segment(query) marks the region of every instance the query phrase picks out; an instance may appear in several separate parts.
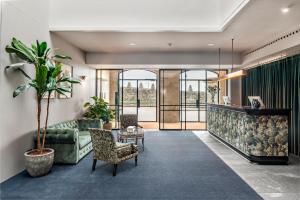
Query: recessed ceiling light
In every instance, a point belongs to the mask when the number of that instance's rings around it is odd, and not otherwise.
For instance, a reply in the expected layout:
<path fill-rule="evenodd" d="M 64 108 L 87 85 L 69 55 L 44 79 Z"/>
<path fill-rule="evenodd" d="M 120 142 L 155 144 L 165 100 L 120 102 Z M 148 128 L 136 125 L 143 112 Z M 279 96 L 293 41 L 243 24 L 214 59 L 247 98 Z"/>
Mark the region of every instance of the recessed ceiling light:
<path fill-rule="evenodd" d="M 136 46 L 136 44 L 134 43 L 129 43 L 130 46 Z"/>
<path fill-rule="evenodd" d="M 285 7 L 281 9 L 281 12 L 284 13 L 284 14 L 289 12 L 291 10 L 287 7 Z"/>
<path fill-rule="evenodd" d="M 214 46 L 216 44 L 210 43 L 209 42 L 208 46 Z"/>

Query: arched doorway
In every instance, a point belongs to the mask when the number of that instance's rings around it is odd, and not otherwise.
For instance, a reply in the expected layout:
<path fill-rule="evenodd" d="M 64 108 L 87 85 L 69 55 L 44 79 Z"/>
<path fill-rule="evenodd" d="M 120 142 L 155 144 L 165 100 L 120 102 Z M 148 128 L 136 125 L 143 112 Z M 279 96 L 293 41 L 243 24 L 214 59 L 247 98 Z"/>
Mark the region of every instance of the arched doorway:
<path fill-rule="evenodd" d="M 219 87 L 219 82 L 211 82 L 207 80 L 216 78 L 219 76 L 219 72 L 202 69 L 185 70 L 181 69 L 162 69 L 160 72 L 160 111 L 159 118 L 160 116 L 159 125 L 160 129 L 167 130 L 175 129 L 176 130 L 206 130 L 206 113 L 207 103 L 212 103 L 212 101 L 219 104 L 220 94 L 215 95 L 214 100 L 211 99 L 211 95 L 208 91 L 207 88 L 212 85 L 216 85 Z M 226 88 L 222 87 L 222 95 L 226 93 Z M 220 73 L 226 73 L 226 71 L 220 71 Z"/>

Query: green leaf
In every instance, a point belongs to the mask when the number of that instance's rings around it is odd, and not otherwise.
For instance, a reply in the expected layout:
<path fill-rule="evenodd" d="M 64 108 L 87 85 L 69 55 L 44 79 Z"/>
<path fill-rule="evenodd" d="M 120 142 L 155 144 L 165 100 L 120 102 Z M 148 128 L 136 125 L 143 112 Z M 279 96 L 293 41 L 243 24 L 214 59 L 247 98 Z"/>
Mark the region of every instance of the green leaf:
<path fill-rule="evenodd" d="M 44 58 L 45 60 L 47 58 L 49 53 L 50 53 L 51 49 L 52 48 L 48 48 L 45 53 Z"/>
<path fill-rule="evenodd" d="M 31 59 L 31 62 L 34 62 L 35 58 L 34 54 L 33 53 L 29 47 L 28 47 L 20 41 L 15 38 L 13 38 L 12 41 L 12 46 L 22 52 L 23 52 L 24 56 L 25 54 L 26 56 L 30 61 Z"/>
<path fill-rule="evenodd" d="M 56 54 L 57 55 L 55 55 L 51 58 L 65 59 L 73 59 L 69 56 L 68 56 Z"/>
<path fill-rule="evenodd" d="M 16 63 L 6 66 L 5 70 L 6 69 L 13 68 L 17 68 L 22 67 L 27 63 Z"/>
<path fill-rule="evenodd" d="M 59 83 L 64 82 L 66 82 L 74 84 L 80 83 L 80 80 L 78 79 L 66 76 L 61 77 L 57 82 Z"/>
<path fill-rule="evenodd" d="M 8 45 L 7 45 L 5 49 L 7 53 L 15 53 L 17 56 L 18 57 L 21 59 L 30 63 L 32 63 L 35 61 L 31 59 L 25 54 L 23 53 L 25 52 L 19 51 L 21 50 L 15 48 Z"/>
<path fill-rule="evenodd" d="M 88 107 L 92 104 L 90 102 L 86 102 L 83 106 L 84 106 L 84 108 Z"/>
<path fill-rule="evenodd" d="M 40 45 L 38 40 L 36 40 L 37 52 L 37 56 L 41 55 L 40 54 L 40 46 L 39 48 Z"/>
<path fill-rule="evenodd" d="M 51 75 L 51 77 L 55 78 L 58 77 L 62 70 L 61 69 L 61 65 L 56 65 L 55 69 L 54 70 Z"/>
<path fill-rule="evenodd" d="M 24 70 L 20 68 L 17 68 L 13 70 L 18 71 L 19 71 L 26 77 L 31 80 L 32 80 L 32 79 Z"/>
<path fill-rule="evenodd" d="M 56 92 L 67 97 L 66 94 L 58 89 L 56 89 Z"/>
<path fill-rule="evenodd" d="M 61 87 L 59 87 L 56 89 L 62 92 L 65 92 L 70 93 L 72 91 L 71 88 Z"/>
<path fill-rule="evenodd" d="M 49 68 L 55 68 L 55 66 L 51 60 L 50 59 L 46 59 L 45 65 Z"/>
<path fill-rule="evenodd" d="M 92 96 L 94 97 L 90 97 L 95 101 L 99 100 L 98 99 L 98 97 L 96 96 Z"/>
<path fill-rule="evenodd" d="M 69 79 L 65 81 L 69 83 L 76 84 L 81 83 L 80 80 L 73 78 L 67 78 Z"/>
<path fill-rule="evenodd" d="M 47 74 L 48 70 L 46 66 L 44 65 L 41 66 L 36 68 L 36 77 L 35 79 L 37 86 L 38 87 L 40 92 L 43 92 L 45 90 L 47 83 Z"/>
<path fill-rule="evenodd" d="M 18 86 L 13 93 L 13 96 L 14 98 L 20 94 L 28 90 L 31 86 L 30 84 L 23 84 L 19 86 Z"/>
<path fill-rule="evenodd" d="M 61 91 L 60 89 L 56 89 L 56 93 L 57 92 L 60 94 L 65 96 L 66 97 L 68 96 L 64 93 L 66 92 Z"/>
<path fill-rule="evenodd" d="M 31 47 L 33 53 L 36 55 L 38 55 L 38 53 L 37 46 L 33 44 L 31 45 L 32 49 Z"/>
<path fill-rule="evenodd" d="M 57 85 L 56 80 L 55 78 L 50 77 L 48 81 L 47 88 L 47 90 L 55 90 Z"/>
<path fill-rule="evenodd" d="M 45 55 L 44 54 L 47 49 L 47 43 L 45 42 L 43 42 L 38 46 L 39 50 L 38 48 L 39 55 L 37 56 L 41 57 Z"/>
<path fill-rule="evenodd" d="M 38 88 L 37 84 L 33 81 L 28 83 L 29 85 L 37 90 L 38 90 Z"/>

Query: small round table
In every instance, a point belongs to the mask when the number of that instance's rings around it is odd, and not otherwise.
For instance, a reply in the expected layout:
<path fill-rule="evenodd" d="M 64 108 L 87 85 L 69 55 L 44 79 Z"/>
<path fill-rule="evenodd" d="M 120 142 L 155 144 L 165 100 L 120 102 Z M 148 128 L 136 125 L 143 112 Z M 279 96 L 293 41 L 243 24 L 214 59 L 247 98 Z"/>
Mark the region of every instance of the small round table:
<path fill-rule="evenodd" d="M 131 140 L 131 139 L 135 140 L 135 144 L 138 145 L 138 140 L 140 139 L 142 142 L 142 147 L 144 151 L 144 131 L 142 129 L 138 128 L 139 129 L 135 129 L 133 132 L 129 132 L 125 130 L 121 130 L 118 132 L 118 136 L 117 138 L 119 142 L 125 142 L 123 141 L 127 142 L 127 140 Z"/>

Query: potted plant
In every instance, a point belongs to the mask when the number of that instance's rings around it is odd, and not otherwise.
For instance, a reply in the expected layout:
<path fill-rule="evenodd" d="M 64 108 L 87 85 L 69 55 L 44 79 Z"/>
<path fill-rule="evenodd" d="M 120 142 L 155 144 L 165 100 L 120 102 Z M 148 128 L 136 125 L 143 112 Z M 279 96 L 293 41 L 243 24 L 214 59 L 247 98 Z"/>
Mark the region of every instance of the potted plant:
<path fill-rule="evenodd" d="M 211 96 L 211 103 L 215 103 L 215 96 L 218 92 L 219 91 L 219 87 L 216 85 L 212 85 L 208 86 L 208 89 L 207 89 L 209 93 Z"/>
<path fill-rule="evenodd" d="M 111 120 L 114 118 L 115 114 L 115 112 L 111 109 L 109 108 L 108 103 L 103 100 L 102 98 L 98 98 L 97 96 L 94 96 L 90 98 L 93 99 L 93 103 L 87 102 L 84 104 L 84 108 L 88 109 L 87 110 L 84 114 L 84 118 L 85 117 L 92 119 L 96 119 L 101 120 L 104 122 L 103 127 L 104 129 L 111 130 L 112 128 Z"/>
<path fill-rule="evenodd" d="M 51 49 L 47 47 L 47 43 L 45 42 L 40 43 L 36 40 L 36 44 L 32 44 L 30 48 L 15 38 L 13 38 L 11 44 L 6 46 L 6 53 L 13 54 L 23 62 L 10 65 L 5 68 L 21 72 L 27 79 L 25 83 L 17 87 L 13 93 L 13 97 L 15 97 L 31 88 L 35 89 L 37 108 L 37 140 L 36 149 L 25 152 L 25 167 L 29 174 L 34 177 L 45 175 L 49 172 L 53 164 L 54 154 L 54 150 L 49 148 L 45 148 L 45 142 L 48 123 L 50 99 L 51 94 L 55 91 L 61 94 L 64 94 L 71 91 L 72 88 L 62 87 L 60 83 L 64 82 L 75 83 L 79 83 L 79 81 L 68 77 L 60 77 L 61 73 L 61 64 L 55 61 L 56 58 L 63 59 L 71 59 L 71 57 L 59 55 L 50 56 Z M 47 97 L 47 105 L 45 125 L 44 129 L 41 129 L 42 98 Z M 25 64 L 33 65 L 35 70 L 35 77 L 31 78 L 22 68 Z M 43 134 L 40 132 L 43 131 Z"/>
<path fill-rule="evenodd" d="M 103 129 L 112 130 L 112 125 L 111 121 L 114 119 L 115 115 L 115 114 L 114 110 L 113 110 L 109 108 L 107 108 L 104 113 L 104 117 L 102 118 L 103 122 L 104 120 Z"/>

